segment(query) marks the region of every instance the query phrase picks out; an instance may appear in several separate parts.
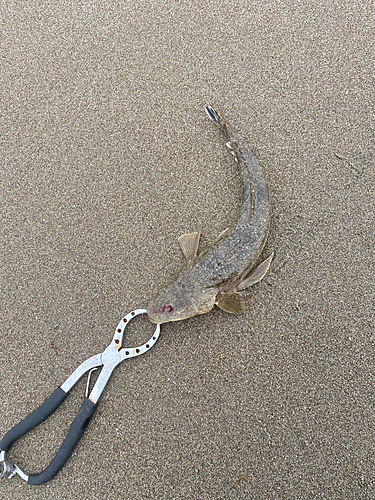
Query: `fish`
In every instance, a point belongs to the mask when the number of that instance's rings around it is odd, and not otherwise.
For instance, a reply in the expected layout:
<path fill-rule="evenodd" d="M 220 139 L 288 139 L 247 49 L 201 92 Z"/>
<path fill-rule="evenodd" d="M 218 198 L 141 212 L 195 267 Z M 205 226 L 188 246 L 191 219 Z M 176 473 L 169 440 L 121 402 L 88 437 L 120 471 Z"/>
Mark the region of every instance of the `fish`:
<path fill-rule="evenodd" d="M 221 116 L 211 105 L 207 105 L 204 111 L 225 136 L 226 144 L 242 175 L 243 193 L 242 207 L 234 227 L 224 230 L 210 247 L 198 255 L 200 232 L 195 232 L 182 235 L 178 240 L 184 259 L 184 263 L 172 282 L 164 286 L 148 304 L 147 314 L 151 322 L 158 324 L 181 320 L 209 312 L 215 305 L 227 312 L 235 314 L 244 313 L 248 308 L 251 293 L 248 288 L 262 280 L 268 271 L 274 254 L 256 266 L 266 242 L 270 225 L 270 203 L 266 181 L 256 158 L 245 141 L 229 127 Z"/>

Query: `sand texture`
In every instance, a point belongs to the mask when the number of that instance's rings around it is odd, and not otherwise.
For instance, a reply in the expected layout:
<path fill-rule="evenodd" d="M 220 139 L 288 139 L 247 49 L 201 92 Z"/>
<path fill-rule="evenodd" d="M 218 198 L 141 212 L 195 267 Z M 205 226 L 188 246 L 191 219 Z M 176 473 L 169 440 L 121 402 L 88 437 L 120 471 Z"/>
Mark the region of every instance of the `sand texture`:
<path fill-rule="evenodd" d="M 45 400 L 83 360 L 106 349 L 120 318 L 131 309 L 144 306 L 183 261 L 176 240 L 184 232 L 201 231 L 203 249 L 234 221 L 242 203 L 239 170 L 225 148 L 224 140 L 203 111 L 210 102 L 252 147 L 267 178 L 272 205 L 272 224 L 263 258 L 276 252 L 267 278 L 254 287 L 249 312 L 238 317 L 219 310 L 185 321 L 163 325 L 160 339 L 148 354 L 119 365 L 107 386 L 90 425 L 64 469 L 47 485 L 29 486 L 18 477 L 0 481 L 1 499 L 261 500 L 374 499 L 375 342 L 374 11 L 369 0 L 267 1 L 66 1 L 40 2 L 7 0 L 1 3 L 0 128 L 0 291 L 1 344 L 0 437 Z M 52 417 L 12 446 L 10 456 L 26 473 L 36 473 L 46 467 L 61 443 L 84 397 L 86 378 L 82 380 Z M 129 331 L 128 346 L 146 340 L 153 328 L 144 318 Z"/>

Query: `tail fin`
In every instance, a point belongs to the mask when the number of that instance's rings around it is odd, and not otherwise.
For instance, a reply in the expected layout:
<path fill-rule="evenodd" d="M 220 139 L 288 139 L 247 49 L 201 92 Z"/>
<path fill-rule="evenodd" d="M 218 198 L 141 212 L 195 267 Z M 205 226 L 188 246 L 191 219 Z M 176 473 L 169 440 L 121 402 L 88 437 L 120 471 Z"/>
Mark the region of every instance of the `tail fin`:
<path fill-rule="evenodd" d="M 209 118 L 222 129 L 225 131 L 227 130 L 227 126 L 225 122 L 219 114 L 212 106 L 208 105 L 205 107 L 205 111 Z"/>

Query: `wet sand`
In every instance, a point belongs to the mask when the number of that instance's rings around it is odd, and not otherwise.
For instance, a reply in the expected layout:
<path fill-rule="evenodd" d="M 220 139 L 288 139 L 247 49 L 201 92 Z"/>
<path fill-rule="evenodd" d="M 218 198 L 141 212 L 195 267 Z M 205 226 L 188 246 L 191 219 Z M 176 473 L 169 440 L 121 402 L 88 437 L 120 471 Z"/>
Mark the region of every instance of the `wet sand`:
<path fill-rule="evenodd" d="M 235 317 L 217 309 L 200 317 L 163 326 L 160 340 L 148 354 L 119 365 L 107 386 L 88 429 L 64 469 L 47 485 L 31 487 L 17 477 L 0 483 L 0 497 L 11 499 L 249 499 L 375 499 L 374 446 L 374 346 L 375 342 L 374 255 L 374 28 L 373 13 L 369 1 L 347 2 L 206 2 L 202 5 L 164 0 L 157 2 L 53 2 L 37 6 L 36 2 L 6 2 L 2 7 L 0 111 L 1 250 L 1 436 L 44 401 L 84 359 L 105 349 L 121 317 L 133 308 L 142 307 L 182 262 L 176 238 L 188 231 L 203 231 L 202 249 L 235 220 L 241 203 L 241 185 L 237 167 L 226 150 L 224 140 L 202 111 L 207 103 L 213 104 L 250 144 L 268 180 L 272 206 L 271 232 L 263 255 L 276 254 L 267 279 L 254 286 L 249 312 Z M 10 456 L 27 474 L 44 469 L 60 445 L 84 397 L 86 379 L 81 381 L 51 418 L 12 446 Z M 128 346 L 147 339 L 153 328 L 144 318 L 129 333 Z"/>

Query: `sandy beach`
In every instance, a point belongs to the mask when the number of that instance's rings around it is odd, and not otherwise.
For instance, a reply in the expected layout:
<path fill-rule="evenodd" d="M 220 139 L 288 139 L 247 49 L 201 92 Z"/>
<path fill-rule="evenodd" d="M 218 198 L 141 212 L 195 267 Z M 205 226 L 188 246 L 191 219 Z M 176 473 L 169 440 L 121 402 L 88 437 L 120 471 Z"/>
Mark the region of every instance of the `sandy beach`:
<path fill-rule="evenodd" d="M 276 252 L 268 276 L 254 287 L 249 310 L 243 315 L 231 315 L 218 309 L 185 321 L 162 325 L 160 340 L 147 354 L 121 364 L 112 375 L 86 432 L 64 468 L 46 485 L 30 486 L 17 477 L 0 480 L 1 499 L 263 500 L 374 499 L 375 348 L 374 11 L 369 1 L 256 1 L 156 2 L 66 1 L 44 2 L 8 0 L 1 5 L 0 130 L 1 262 L 0 437 L 37 407 L 87 358 L 104 350 L 124 314 L 147 303 L 183 261 L 176 239 L 185 232 L 202 231 L 201 250 L 235 222 L 242 200 L 241 177 L 220 133 L 204 114 L 204 106 L 210 102 L 250 145 L 267 179 L 272 206 L 270 234 L 262 258 Z M 29 475 L 46 468 L 61 444 L 85 395 L 86 377 L 80 381 L 60 408 L 45 422 L 12 445 L 10 458 Z M 145 317 L 134 325 L 124 343 L 132 345 L 146 340 L 154 328 Z"/>

